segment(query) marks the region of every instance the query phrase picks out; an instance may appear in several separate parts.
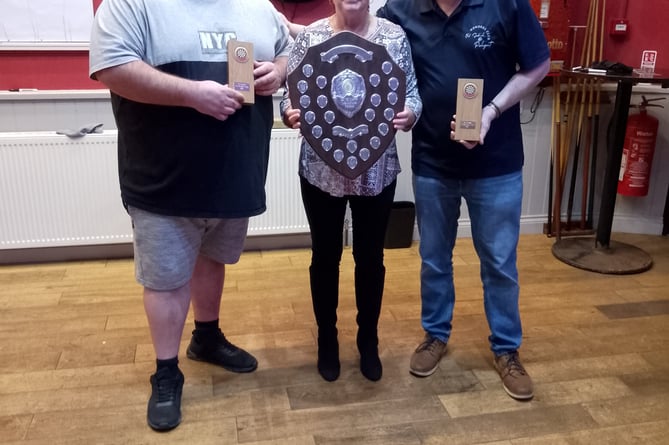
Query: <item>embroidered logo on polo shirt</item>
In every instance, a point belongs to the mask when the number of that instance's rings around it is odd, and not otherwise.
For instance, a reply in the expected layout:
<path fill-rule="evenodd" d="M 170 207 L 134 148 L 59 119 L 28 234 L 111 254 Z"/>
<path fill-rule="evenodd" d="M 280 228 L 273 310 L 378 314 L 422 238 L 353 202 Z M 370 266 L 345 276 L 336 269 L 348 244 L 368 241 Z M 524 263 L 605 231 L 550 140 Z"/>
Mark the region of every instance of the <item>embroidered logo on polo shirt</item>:
<path fill-rule="evenodd" d="M 493 46 L 494 42 L 490 30 L 486 26 L 482 25 L 474 25 L 465 35 L 465 39 L 472 40 L 474 49 L 486 49 Z"/>

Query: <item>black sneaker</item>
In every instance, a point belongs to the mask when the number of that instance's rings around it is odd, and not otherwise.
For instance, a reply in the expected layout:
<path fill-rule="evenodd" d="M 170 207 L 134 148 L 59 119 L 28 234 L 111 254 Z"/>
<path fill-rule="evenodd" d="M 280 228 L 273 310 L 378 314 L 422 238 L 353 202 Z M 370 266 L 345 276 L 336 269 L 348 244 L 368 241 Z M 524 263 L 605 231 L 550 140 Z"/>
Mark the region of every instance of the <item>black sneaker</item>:
<path fill-rule="evenodd" d="M 184 376 L 178 368 L 176 374 L 171 370 L 166 368 L 158 371 L 151 376 L 150 380 L 152 387 L 152 393 L 148 403 L 147 414 L 147 421 L 149 426 L 157 431 L 165 431 L 173 429 L 181 423 L 181 404 L 182 390 L 184 382 Z"/>
<path fill-rule="evenodd" d="M 238 373 L 251 372 L 257 368 L 257 360 L 249 353 L 229 342 L 225 337 L 221 330 L 217 331 L 213 340 L 202 341 L 194 332 L 190 343 L 187 349 L 187 356 L 189 359 L 211 363 L 222 367 L 227 370 Z"/>

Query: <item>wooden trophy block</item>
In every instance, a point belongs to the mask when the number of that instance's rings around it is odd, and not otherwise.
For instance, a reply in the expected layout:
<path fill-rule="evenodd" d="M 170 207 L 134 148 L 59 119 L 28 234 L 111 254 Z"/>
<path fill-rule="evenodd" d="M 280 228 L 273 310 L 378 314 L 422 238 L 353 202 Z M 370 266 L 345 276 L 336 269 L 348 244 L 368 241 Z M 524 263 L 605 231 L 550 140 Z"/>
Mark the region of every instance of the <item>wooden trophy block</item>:
<path fill-rule="evenodd" d="M 483 93 L 483 79 L 471 79 L 463 78 L 458 80 L 458 87 L 456 107 L 455 136 L 455 140 L 478 141 L 480 137 Z"/>
<path fill-rule="evenodd" d="M 253 43 L 232 39 L 227 42 L 228 62 L 228 86 L 244 95 L 244 104 L 253 104 L 255 96 L 254 87 L 254 77 L 253 72 L 254 66 Z"/>

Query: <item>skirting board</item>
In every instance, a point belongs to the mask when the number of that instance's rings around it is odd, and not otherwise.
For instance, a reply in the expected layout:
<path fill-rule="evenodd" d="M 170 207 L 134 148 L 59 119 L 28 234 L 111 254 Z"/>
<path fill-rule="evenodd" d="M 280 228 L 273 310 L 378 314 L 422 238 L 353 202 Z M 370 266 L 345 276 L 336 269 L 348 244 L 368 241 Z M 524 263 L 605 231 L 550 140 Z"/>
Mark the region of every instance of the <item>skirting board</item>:
<path fill-rule="evenodd" d="M 1 250 L 0 264 L 16 264 L 95 260 L 129 258 L 133 256 L 132 243 L 120 243 L 118 244 L 109 244 L 74 246 L 47 247 Z M 294 233 L 290 234 L 268 235 L 250 235 L 245 242 L 245 251 L 271 250 L 303 248 L 309 248 L 311 244 L 309 233 Z M 537 217 L 521 219 L 521 234 L 538 234 L 542 233 L 546 217 Z M 458 238 L 471 238 L 471 226 L 468 219 L 460 221 L 458 233 Z M 352 243 L 352 232 L 349 228 L 348 236 L 344 236 L 348 246 Z M 414 227 L 413 238 L 416 242 L 419 238 L 417 227 Z"/>
<path fill-rule="evenodd" d="M 133 258 L 133 243 L 120 243 L 118 244 L 67 246 L 32 248 L 1 250 L 0 264 L 17 264 L 96 260 Z M 308 233 L 296 234 L 250 236 L 246 239 L 244 250 L 249 251 L 286 249 L 293 248 L 306 248 L 310 246 L 310 237 Z"/>

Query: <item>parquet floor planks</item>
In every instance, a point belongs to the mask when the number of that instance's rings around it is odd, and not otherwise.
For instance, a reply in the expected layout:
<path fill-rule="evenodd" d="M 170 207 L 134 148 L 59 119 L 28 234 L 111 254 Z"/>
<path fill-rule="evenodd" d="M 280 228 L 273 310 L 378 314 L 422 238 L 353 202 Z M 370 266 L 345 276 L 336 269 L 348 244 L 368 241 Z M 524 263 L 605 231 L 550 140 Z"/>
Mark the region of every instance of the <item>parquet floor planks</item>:
<path fill-rule="evenodd" d="M 229 339 L 252 352 L 260 362 L 257 372 L 239 375 L 185 358 L 185 349 L 193 323 L 188 317 L 179 361 L 186 378 L 183 400 L 183 423 L 174 431 L 158 434 L 146 425 L 145 414 L 154 357 L 141 298 L 141 287 L 134 281 L 132 259 L 0 266 L 0 443 L 17 445 L 48 444 L 279 444 L 318 445 L 351 444 L 416 445 L 420 444 L 521 445 L 666 444 L 669 430 L 669 239 L 661 236 L 614 234 L 614 239 L 641 247 L 654 257 L 653 269 L 641 274 L 615 276 L 586 272 L 557 261 L 550 252 L 554 240 L 541 235 L 522 235 L 519 250 L 524 343 L 520 354 L 535 383 L 535 397 L 531 402 L 519 403 L 507 397 L 491 364 L 477 258 L 469 239 L 458 239 L 454 260 L 457 300 L 449 352 L 434 375 L 421 380 L 408 374 L 409 356 L 423 335 L 420 323 L 419 279 L 420 261 L 416 244 L 410 248 L 386 250 L 387 283 L 379 328 L 384 377 L 375 384 L 361 377 L 355 343 L 356 328 L 351 251 L 346 247 L 342 263 L 339 316 L 342 375 L 334 384 L 323 381 L 316 372 L 316 344 L 307 273 L 310 254 L 308 249 L 245 252 L 238 264 L 228 267 L 220 323 Z"/>

